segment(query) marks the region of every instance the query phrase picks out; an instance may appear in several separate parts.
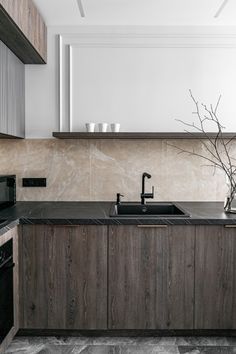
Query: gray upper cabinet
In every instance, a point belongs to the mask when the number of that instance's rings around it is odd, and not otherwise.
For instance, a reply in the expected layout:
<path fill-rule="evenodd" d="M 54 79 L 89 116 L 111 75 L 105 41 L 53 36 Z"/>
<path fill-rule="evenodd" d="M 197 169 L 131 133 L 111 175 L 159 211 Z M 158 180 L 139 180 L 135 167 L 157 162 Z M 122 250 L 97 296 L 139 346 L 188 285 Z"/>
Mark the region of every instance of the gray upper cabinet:
<path fill-rule="evenodd" d="M 8 78 L 7 71 L 7 66 L 8 50 L 6 46 L 0 41 L 0 132 L 3 134 L 7 134 L 7 82 Z"/>
<path fill-rule="evenodd" d="M 0 41 L 0 137 L 12 138 L 10 137 L 25 138 L 25 70 L 24 65 L 11 51 L 4 43 Z"/>
<path fill-rule="evenodd" d="M 33 1 L 31 0 L 0 0 L 0 138 L 25 138 L 25 71 L 24 64 L 41 64 L 46 63 L 47 55 L 47 29 L 43 19 Z"/>

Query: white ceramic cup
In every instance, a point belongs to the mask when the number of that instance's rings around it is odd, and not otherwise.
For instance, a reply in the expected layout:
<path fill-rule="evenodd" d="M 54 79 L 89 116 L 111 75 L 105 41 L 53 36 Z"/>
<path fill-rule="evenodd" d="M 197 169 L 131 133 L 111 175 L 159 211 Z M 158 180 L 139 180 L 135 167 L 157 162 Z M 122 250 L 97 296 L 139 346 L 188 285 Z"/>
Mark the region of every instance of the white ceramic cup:
<path fill-rule="evenodd" d="M 87 132 L 94 132 L 95 130 L 95 123 L 89 122 L 91 123 L 87 123 L 85 124 Z"/>
<path fill-rule="evenodd" d="M 111 131 L 114 132 L 118 133 L 120 130 L 120 123 L 112 123 L 111 126 Z"/>
<path fill-rule="evenodd" d="M 100 123 L 98 124 L 99 130 L 99 132 L 107 132 L 108 124 L 106 123 Z"/>

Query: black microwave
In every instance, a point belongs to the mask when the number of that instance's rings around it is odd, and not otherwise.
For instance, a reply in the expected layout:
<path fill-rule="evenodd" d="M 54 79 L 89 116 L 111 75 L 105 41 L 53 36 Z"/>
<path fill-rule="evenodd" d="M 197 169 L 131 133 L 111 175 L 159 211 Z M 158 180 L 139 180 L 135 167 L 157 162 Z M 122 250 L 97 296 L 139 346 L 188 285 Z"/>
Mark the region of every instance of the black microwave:
<path fill-rule="evenodd" d="M 0 175 L 0 209 L 14 205 L 16 201 L 16 176 L 14 175 Z"/>

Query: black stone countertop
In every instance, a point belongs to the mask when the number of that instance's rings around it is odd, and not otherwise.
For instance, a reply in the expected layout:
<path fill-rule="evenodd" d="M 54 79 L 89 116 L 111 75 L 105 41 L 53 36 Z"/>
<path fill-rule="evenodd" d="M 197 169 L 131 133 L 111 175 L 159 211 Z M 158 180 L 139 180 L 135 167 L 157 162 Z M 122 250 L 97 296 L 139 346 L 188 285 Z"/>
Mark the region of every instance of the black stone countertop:
<path fill-rule="evenodd" d="M 15 206 L 5 209 L 0 212 L 0 219 L 6 219 L 7 221 L 0 225 L 0 235 L 18 224 L 26 224 L 71 225 L 132 225 L 145 224 L 192 225 L 223 225 L 236 224 L 236 214 L 225 214 L 223 210 L 223 202 L 177 202 L 178 205 L 191 215 L 188 217 L 155 217 L 151 216 L 147 217 L 109 217 L 112 202 L 17 202 Z"/>

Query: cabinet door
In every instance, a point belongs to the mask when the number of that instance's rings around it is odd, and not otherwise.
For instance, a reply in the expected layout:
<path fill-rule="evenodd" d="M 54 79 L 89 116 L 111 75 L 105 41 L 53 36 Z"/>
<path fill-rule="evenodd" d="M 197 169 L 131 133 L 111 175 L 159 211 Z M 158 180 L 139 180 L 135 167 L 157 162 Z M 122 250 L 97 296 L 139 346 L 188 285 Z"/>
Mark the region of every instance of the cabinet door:
<path fill-rule="evenodd" d="M 36 225 L 34 226 L 23 226 L 23 230 L 21 250 L 21 291 L 22 303 L 21 328 L 60 329 L 107 329 L 107 228 L 103 226 L 54 226 Z"/>
<path fill-rule="evenodd" d="M 193 329 L 194 266 L 194 252 L 195 226 L 176 226 L 145 228 L 134 226 L 111 226 L 109 230 L 109 324 L 109 329 Z"/>
<path fill-rule="evenodd" d="M 0 241 L 0 246 L 4 245 L 7 242 L 12 239 L 13 241 L 13 260 L 14 264 L 13 273 L 13 291 L 14 313 L 14 324 L 13 326 L 0 344 L 0 354 L 4 353 L 19 329 L 19 269 L 18 246 L 18 227 L 14 227 L 16 228 L 11 229 L 2 235 L 1 234 Z M 0 296 L 2 296 L 2 291 L 4 291 L 5 290 L 1 288 Z"/>
<path fill-rule="evenodd" d="M 195 280 L 195 329 L 236 329 L 236 240 L 236 228 L 226 228 L 223 226 L 198 226 L 196 236 L 196 260 L 195 265 L 196 269 Z"/>
<path fill-rule="evenodd" d="M 7 97 L 8 93 L 7 89 L 8 79 L 8 74 L 7 65 L 8 53 L 9 49 L 0 41 L 0 133 L 5 134 L 7 134 L 7 111 L 8 99 Z"/>
<path fill-rule="evenodd" d="M 12 136 L 24 138 L 25 136 L 25 68 L 23 63 L 8 49 L 7 64 L 7 134 Z"/>
<path fill-rule="evenodd" d="M 0 134 L 5 134 L 16 137 L 25 137 L 25 77 L 24 75 L 25 71 L 23 63 L 0 41 Z"/>

